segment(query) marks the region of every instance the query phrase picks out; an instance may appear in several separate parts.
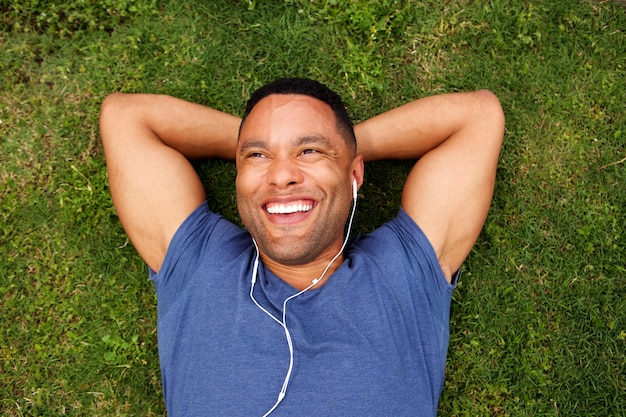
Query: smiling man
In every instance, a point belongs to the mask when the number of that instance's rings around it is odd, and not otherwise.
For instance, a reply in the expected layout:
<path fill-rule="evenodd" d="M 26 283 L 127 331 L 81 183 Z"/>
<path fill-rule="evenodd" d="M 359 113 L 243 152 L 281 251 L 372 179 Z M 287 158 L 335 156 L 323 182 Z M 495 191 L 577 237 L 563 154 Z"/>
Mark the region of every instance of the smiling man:
<path fill-rule="evenodd" d="M 254 94 L 250 101 L 244 122 L 241 126 L 236 157 L 238 175 L 236 184 L 239 213 L 246 227 L 259 244 L 263 263 L 295 287 L 301 289 L 308 286 L 316 269 L 323 269 L 342 246 L 344 227 L 352 201 L 352 187 L 355 180 L 359 186 L 364 178 L 362 156 L 356 154 L 356 141 L 351 124 L 342 104 L 338 98 L 331 102 L 340 116 L 336 117 L 328 104 L 316 98 L 302 94 L 271 94 L 276 84 L 270 84 Z M 290 80 L 293 86 L 283 79 L 281 89 L 300 91 L 299 87 L 323 97 L 324 88 L 316 84 L 299 84 L 300 80 Z"/>
<path fill-rule="evenodd" d="M 305 79 L 281 79 L 256 91 L 249 100 L 243 119 L 168 96 L 112 94 L 102 105 L 101 128 L 113 200 L 123 226 L 148 267 L 158 295 L 158 333 L 164 395 L 169 416 L 242 415 L 319 416 L 436 416 L 446 362 L 450 303 L 456 275 L 481 230 L 490 205 L 505 119 L 496 96 L 486 91 L 435 96 L 417 100 L 353 126 L 338 95 L 319 83 Z M 372 233 L 348 240 L 359 188 L 363 182 L 364 162 L 385 159 L 419 159 L 406 180 L 398 216 Z M 205 203 L 205 190 L 187 158 L 223 158 L 237 162 L 237 203 L 245 231 L 212 212 Z"/>

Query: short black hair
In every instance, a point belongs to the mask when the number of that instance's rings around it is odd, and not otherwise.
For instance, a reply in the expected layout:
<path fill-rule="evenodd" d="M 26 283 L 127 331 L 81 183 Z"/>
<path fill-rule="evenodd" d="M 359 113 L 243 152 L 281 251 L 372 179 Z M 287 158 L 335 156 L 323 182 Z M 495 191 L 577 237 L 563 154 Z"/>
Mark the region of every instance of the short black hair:
<path fill-rule="evenodd" d="M 346 108 L 339 94 L 329 88 L 325 85 L 315 80 L 304 78 L 282 78 L 265 85 L 254 91 L 247 102 L 240 126 L 239 133 L 248 116 L 256 104 L 264 98 L 273 94 L 295 94 L 308 96 L 326 103 L 332 110 L 336 120 L 336 126 L 337 132 L 341 135 L 352 154 L 356 154 L 356 139 L 352 121 L 349 116 Z"/>

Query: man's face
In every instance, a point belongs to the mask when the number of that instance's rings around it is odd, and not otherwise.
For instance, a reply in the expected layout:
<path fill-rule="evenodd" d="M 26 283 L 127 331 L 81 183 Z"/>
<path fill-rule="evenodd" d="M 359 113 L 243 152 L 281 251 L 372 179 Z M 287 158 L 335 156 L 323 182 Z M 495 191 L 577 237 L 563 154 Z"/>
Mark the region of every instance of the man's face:
<path fill-rule="evenodd" d="M 325 256 L 333 256 L 340 250 L 343 239 L 344 226 L 351 206 L 353 178 L 362 181 L 363 167 L 361 156 L 353 158 L 344 141 L 337 131 L 333 112 L 325 103 L 307 96 L 275 94 L 262 99 L 249 114 L 241 130 L 236 158 L 238 173 L 236 183 L 238 207 L 242 221 L 257 242 L 262 255 L 284 265 L 303 265 Z"/>

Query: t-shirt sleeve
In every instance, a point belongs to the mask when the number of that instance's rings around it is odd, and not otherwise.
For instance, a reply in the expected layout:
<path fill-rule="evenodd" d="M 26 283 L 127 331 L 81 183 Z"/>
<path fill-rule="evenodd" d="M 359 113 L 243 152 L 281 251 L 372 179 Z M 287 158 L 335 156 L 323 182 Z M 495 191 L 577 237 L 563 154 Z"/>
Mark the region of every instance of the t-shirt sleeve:
<path fill-rule="evenodd" d="M 377 264 L 380 271 L 396 271 L 399 267 L 405 270 L 407 274 L 396 274 L 387 276 L 390 285 L 400 291 L 409 291 L 414 294 L 425 294 L 433 305 L 444 305 L 448 304 L 455 286 L 447 281 L 444 275 L 433 247 L 428 239 L 421 229 L 404 210 L 400 209 L 398 216 L 372 233 L 357 241 L 359 246 L 368 253 Z"/>
<path fill-rule="evenodd" d="M 210 262 L 210 257 L 218 252 L 223 253 L 224 243 L 233 241 L 233 236 L 243 233 L 240 228 L 224 218 L 210 210 L 205 201 L 191 213 L 181 225 L 172 238 L 162 265 L 158 273 L 149 270 L 150 278 L 154 283 L 157 294 L 160 310 L 164 313 L 184 289 L 200 263 L 200 260 Z"/>
<path fill-rule="evenodd" d="M 393 227 L 406 248 L 415 248 L 414 254 L 407 253 L 407 258 L 412 266 L 422 269 L 427 268 L 429 274 L 433 279 L 433 283 L 439 291 L 446 293 L 450 292 L 454 289 L 460 270 L 453 276 L 452 284 L 449 283 L 444 275 L 436 253 L 430 241 L 416 222 L 401 208 L 397 217 L 397 221 Z"/>

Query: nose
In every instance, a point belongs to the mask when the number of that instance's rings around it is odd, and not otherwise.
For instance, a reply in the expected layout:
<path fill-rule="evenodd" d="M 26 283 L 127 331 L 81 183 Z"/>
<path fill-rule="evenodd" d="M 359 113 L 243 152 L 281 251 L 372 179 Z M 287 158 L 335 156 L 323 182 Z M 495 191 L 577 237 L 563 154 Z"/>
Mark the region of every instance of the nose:
<path fill-rule="evenodd" d="M 302 183 L 304 178 L 303 174 L 297 163 L 289 158 L 281 157 L 275 157 L 272 161 L 269 167 L 266 175 L 266 179 L 269 184 L 279 189 L 283 189 Z"/>

